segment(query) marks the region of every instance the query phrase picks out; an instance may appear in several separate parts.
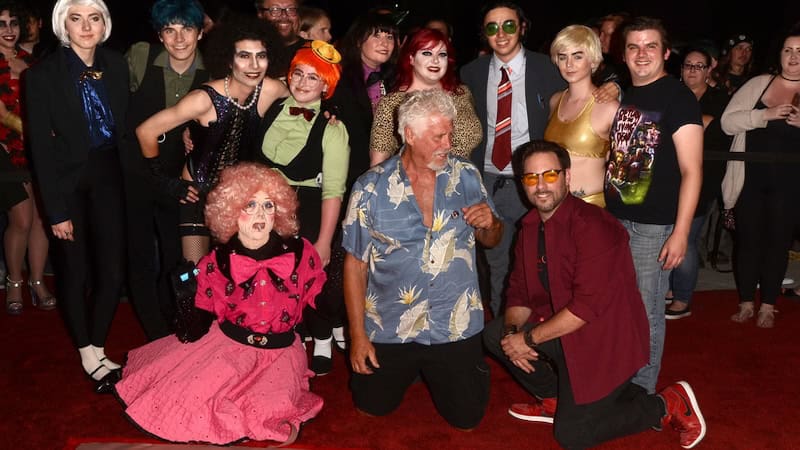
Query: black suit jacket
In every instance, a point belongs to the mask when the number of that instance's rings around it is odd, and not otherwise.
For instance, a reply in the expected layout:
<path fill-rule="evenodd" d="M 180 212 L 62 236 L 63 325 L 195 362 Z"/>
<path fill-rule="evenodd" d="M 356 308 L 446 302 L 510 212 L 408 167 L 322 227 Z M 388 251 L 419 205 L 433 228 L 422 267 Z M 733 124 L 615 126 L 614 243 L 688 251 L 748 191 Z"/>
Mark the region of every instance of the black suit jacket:
<path fill-rule="evenodd" d="M 45 210 L 51 225 L 71 218 L 66 201 L 73 193 L 87 166 L 90 145 L 87 122 L 83 112 L 82 103 L 74 83 L 70 78 L 64 49 L 60 48 L 27 71 L 25 83 L 26 108 L 27 114 L 26 131 L 32 157 L 33 169 L 41 192 Z M 125 118 L 128 102 L 128 67 L 122 55 L 113 51 L 98 47 L 94 58 L 103 69 L 103 78 L 116 129 L 115 134 L 118 141 L 124 134 Z"/>
<path fill-rule="evenodd" d="M 551 96 L 556 92 L 564 89 L 566 84 L 556 67 L 547 56 L 524 49 L 526 58 L 525 71 L 525 91 L 530 140 L 542 139 L 550 114 L 549 103 Z M 461 78 L 463 83 L 467 85 L 473 94 L 475 102 L 476 112 L 481 122 L 483 131 L 483 138 L 481 142 L 471 155 L 472 162 L 483 172 L 486 149 L 487 125 L 487 85 L 492 54 L 480 56 L 461 69 Z"/>

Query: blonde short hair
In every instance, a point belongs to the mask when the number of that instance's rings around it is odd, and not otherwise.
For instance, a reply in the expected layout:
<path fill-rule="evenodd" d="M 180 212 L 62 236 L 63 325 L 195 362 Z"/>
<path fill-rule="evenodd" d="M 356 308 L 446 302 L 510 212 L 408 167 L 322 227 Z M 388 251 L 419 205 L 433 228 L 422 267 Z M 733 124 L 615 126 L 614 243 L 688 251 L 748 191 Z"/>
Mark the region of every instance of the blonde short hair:
<path fill-rule="evenodd" d="M 574 47 L 583 48 L 593 67 L 593 72 L 603 60 L 601 44 L 597 35 L 591 28 L 583 25 L 571 25 L 564 28 L 557 34 L 552 43 L 550 49 L 550 54 L 552 62 L 557 65 L 558 63 L 558 53 L 563 51 L 569 47 Z"/>
<path fill-rule="evenodd" d="M 105 27 L 105 31 L 100 43 L 104 42 L 109 38 L 112 27 L 112 23 L 108 7 L 102 0 L 58 0 L 54 7 L 52 17 L 52 27 L 55 35 L 65 47 L 70 45 L 70 41 L 65 25 L 70 6 L 88 6 L 97 10 L 101 15 L 103 19 Z"/>

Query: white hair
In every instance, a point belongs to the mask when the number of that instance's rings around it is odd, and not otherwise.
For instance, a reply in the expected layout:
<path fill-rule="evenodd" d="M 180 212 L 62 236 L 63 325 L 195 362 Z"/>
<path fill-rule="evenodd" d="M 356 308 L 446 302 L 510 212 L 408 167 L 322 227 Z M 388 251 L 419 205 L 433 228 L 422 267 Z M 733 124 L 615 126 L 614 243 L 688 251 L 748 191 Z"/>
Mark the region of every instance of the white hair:
<path fill-rule="evenodd" d="M 112 22 L 108 8 L 103 0 L 58 0 L 54 7 L 52 18 L 52 26 L 54 33 L 61 43 L 65 47 L 70 45 L 70 40 L 66 28 L 66 22 L 69 8 L 76 5 L 92 7 L 100 13 L 103 19 L 105 27 L 105 31 L 100 43 L 105 42 L 110 35 L 112 27 Z"/>
<path fill-rule="evenodd" d="M 440 89 L 432 89 L 412 92 L 409 96 L 398 108 L 398 131 L 405 144 L 405 130 L 408 126 L 417 134 L 415 125 L 422 119 L 428 118 L 433 115 L 439 115 L 452 121 L 455 119 L 457 112 L 451 96 Z"/>

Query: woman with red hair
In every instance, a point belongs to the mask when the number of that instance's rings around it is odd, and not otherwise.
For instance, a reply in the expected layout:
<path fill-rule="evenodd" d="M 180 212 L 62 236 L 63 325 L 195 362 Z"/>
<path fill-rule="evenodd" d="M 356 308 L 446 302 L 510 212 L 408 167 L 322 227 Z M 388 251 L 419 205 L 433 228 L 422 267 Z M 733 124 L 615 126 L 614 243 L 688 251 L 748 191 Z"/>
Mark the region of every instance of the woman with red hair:
<path fill-rule="evenodd" d="M 292 97 L 275 102 L 265 115 L 261 123 L 259 135 L 264 136 L 254 153 L 256 160 L 275 168 L 297 192 L 301 207 L 298 212 L 300 223 L 300 236 L 312 241 L 332 279 L 331 272 L 340 273 L 344 255 L 337 255 L 341 248 L 336 242 L 338 220 L 347 179 L 349 160 L 348 133 L 343 122 L 331 122 L 321 113 L 325 108 L 324 102 L 333 95 L 340 77 L 340 54 L 334 47 L 323 41 L 315 40 L 298 49 L 290 65 L 287 80 Z M 339 325 L 343 312 L 341 294 L 326 284 L 324 295 L 317 299 L 317 310 L 306 310 L 305 322 L 315 342 L 311 369 L 320 376 L 328 373 L 332 368 L 331 349 L 333 325 Z"/>
<path fill-rule="evenodd" d="M 451 44 L 440 31 L 431 29 L 421 29 L 412 35 L 401 51 L 398 62 L 398 79 L 394 91 L 381 99 L 376 110 L 370 140 L 370 153 L 371 165 L 378 164 L 397 152 L 400 147 L 399 129 L 397 131 L 397 108 L 411 92 L 430 89 L 441 89 L 451 95 L 457 110 L 457 115 L 453 123 L 452 145 L 451 150 L 454 155 L 468 159 L 472 151 L 480 142 L 482 138 L 481 124 L 475 112 L 472 94 L 466 86 L 459 83 L 455 72 L 456 68 L 453 48 Z"/>

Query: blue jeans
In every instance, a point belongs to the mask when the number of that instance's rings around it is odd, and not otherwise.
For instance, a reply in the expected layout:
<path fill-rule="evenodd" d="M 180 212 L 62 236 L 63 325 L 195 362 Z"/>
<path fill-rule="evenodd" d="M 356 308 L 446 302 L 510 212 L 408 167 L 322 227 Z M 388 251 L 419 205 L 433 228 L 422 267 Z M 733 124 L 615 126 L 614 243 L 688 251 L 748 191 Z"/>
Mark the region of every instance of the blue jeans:
<path fill-rule="evenodd" d="M 658 257 L 665 242 L 672 232 L 674 225 L 668 225 L 646 224 L 620 219 L 621 224 L 628 230 L 630 238 L 630 246 L 637 277 L 637 282 L 645 308 L 649 323 L 650 331 L 650 356 L 649 363 L 638 371 L 631 381 L 646 389 L 648 393 L 654 393 L 660 368 L 664 345 L 665 331 L 665 296 L 669 287 L 669 271 L 663 269 Z"/>
<path fill-rule="evenodd" d="M 485 249 L 485 254 L 488 265 L 491 291 L 490 308 L 495 318 L 501 316 L 502 301 L 513 254 L 513 244 L 520 218 L 530 210 L 521 198 L 517 184 L 513 178 L 484 173 L 483 179 L 488 195 L 492 198 L 497 212 L 504 225 L 502 240 L 498 245 L 490 249 Z"/>
<path fill-rule="evenodd" d="M 686 254 L 680 265 L 673 269 L 669 277 L 670 285 L 669 289 L 672 290 L 674 299 L 687 303 L 687 306 L 691 303 L 692 295 L 697 283 L 700 257 L 698 250 L 698 245 L 701 231 L 710 212 L 697 217 L 693 219 L 690 229 Z"/>

